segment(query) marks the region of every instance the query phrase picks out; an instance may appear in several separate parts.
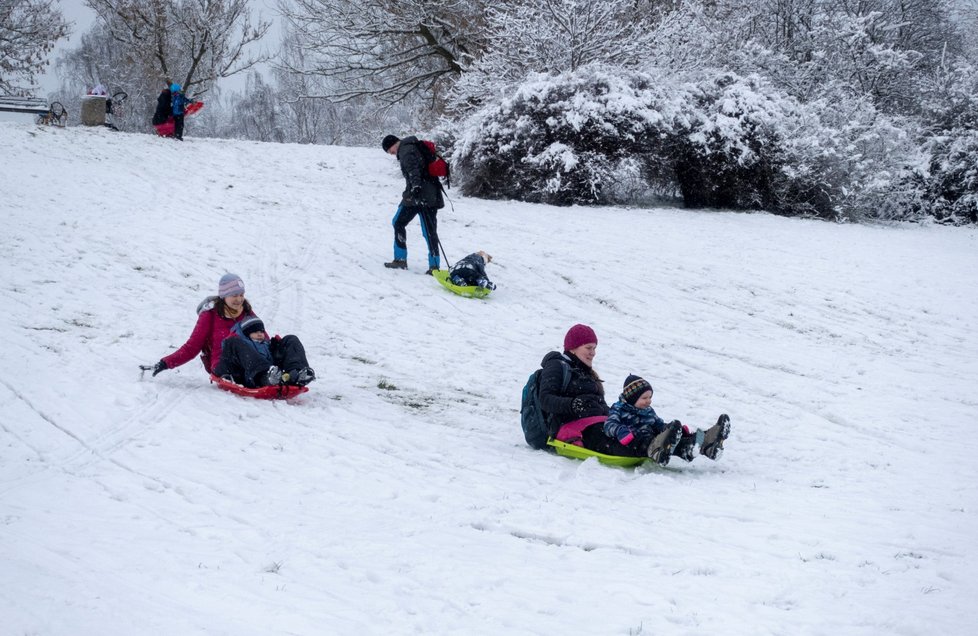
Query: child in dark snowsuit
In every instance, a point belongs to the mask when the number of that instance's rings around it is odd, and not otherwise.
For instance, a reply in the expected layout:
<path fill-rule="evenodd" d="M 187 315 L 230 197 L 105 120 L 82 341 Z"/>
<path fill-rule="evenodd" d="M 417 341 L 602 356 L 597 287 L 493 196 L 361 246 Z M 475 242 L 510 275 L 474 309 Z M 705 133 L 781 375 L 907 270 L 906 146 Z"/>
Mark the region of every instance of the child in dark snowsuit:
<path fill-rule="evenodd" d="M 485 266 L 492 261 L 492 257 L 484 251 L 479 251 L 465 257 L 452 266 L 450 273 L 451 282 L 455 285 L 462 286 L 478 286 L 489 290 L 493 290 L 497 287 L 487 278 Z"/>
<path fill-rule="evenodd" d="M 653 389 L 647 381 L 637 375 L 630 375 L 626 378 L 620 398 L 611 408 L 608 417 L 603 426 L 604 433 L 620 447 L 610 454 L 645 456 L 663 466 L 668 464 L 670 456 L 677 456 L 691 462 L 695 457 L 696 445 L 700 444 L 700 453 L 712 459 L 718 459 L 723 449 L 723 442 L 729 434 L 729 417 L 722 414 L 717 423 L 706 432 L 701 431 L 691 432 L 677 420 L 667 423 L 659 417 L 651 406 Z"/>
<path fill-rule="evenodd" d="M 272 385 L 289 384 L 304 386 L 315 379 L 315 373 L 308 365 L 303 347 L 297 336 L 289 335 L 270 339 L 261 320 L 254 315 L 235 324 L 231 329 L 231 335 L 223 340 L 220 360 L 213 373 L 250 388 Z"/>

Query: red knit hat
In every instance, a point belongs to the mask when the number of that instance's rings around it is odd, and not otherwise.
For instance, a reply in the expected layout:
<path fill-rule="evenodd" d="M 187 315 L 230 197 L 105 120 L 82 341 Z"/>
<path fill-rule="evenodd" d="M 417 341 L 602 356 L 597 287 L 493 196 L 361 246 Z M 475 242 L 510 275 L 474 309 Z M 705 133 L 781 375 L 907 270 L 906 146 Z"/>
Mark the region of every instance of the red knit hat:
<path fill-rule="evenodd" d="M 581 324 L 576 324 L 569 329 L 564 339 L 564 351 L 570 351 L 580 346 L 588 344 L 597 344 L 598 340 L 594 331 L 591 327 Z"/>

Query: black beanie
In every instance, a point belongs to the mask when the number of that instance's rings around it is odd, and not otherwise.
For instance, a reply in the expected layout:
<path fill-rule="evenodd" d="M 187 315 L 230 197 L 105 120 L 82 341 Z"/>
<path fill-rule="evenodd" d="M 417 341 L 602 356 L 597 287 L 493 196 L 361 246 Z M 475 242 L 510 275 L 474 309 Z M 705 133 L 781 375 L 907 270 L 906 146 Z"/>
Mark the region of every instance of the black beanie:
<path fill-rule="evenodd" d="M 387 152 L 393 146 L 401 140 L 395 135 L 390 134 L 385 136 L 382 142 L 383 151 Z"/>
<path fill-rule="evenodd" d="M 265 329 L 262 320 L 256 316 L 252 316 L 241 321 L 240 326 L 241 331 L 245 336 L 249 336 L 253 333 L 260 331 L 265 331 Z"/>
<path fill-rule="evenodd" d="M 634 406 L 637 400 L 647 391 L 653 391 L 652 386 L 644 379 L 634 374 L 627 376 L 623 387 L 622 396 L 627 403 Z"/>

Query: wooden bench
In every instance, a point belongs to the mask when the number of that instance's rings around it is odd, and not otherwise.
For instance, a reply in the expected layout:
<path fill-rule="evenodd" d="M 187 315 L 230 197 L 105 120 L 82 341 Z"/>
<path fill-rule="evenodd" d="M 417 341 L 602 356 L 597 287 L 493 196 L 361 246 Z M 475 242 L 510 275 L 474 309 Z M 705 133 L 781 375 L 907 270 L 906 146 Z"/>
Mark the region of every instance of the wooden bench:
<path fill-rule="evenodd" d="M 38 123 L 43 123 L 64 126 L 67 120 L 67 111 L 60 102 L 55 102 L 49 105 L 46 101 L 37 98 L 8 96 L 1 96 L 0 101 L 0 111 L 7 112 L 33 114 L 38 116 Z"/>

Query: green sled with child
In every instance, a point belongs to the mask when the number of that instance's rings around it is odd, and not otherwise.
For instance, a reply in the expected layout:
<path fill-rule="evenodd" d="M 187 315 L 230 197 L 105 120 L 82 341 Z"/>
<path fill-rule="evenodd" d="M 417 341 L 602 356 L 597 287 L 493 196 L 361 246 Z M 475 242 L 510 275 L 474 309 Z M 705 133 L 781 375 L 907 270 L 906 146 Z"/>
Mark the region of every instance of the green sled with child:
<path fill-rule="evenodd" d="M 465 257 L 457 262 L 448 270 L 433 270 L 432 275 L 441 285 L 453 293 L 467 298 L 485 298 L 497 287 L 486 277 L 485 266 L 492 261 L 492 257 L 484 251 L 479 251 Z"/>

